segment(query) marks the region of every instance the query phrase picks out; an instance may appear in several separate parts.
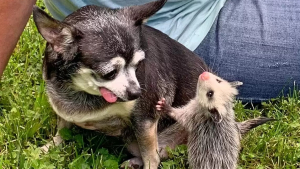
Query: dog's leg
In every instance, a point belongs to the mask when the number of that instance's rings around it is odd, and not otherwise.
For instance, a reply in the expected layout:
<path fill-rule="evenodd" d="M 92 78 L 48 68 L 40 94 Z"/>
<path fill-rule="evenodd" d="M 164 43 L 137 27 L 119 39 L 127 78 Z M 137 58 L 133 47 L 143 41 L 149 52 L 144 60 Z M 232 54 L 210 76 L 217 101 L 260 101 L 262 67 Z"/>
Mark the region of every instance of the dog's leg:
<path fill-rule="evenodd" d="M 157 169 L 160 162 L 160 159 L 158 153 L 157 129 L 158 120 L 153 121 L 149 120 L 141 120 L 145 117 L 140 117 L 139 122 L 134 126 L 135 128 L 135 136 L 136 136 L 140 152 L 143 162 L 144 166 L 142 167 L 145 169 Z"/>
<path fill-rule="evenodd" d="M 159 157 L 162 159 L 167 159 L 168 157 L 168 152 L 166 148 L 168 147 L 172 149 L 174 149 L 179 145 L 186 144 L 187 142 L 188 132 L 180 125 L 181 124 L 175 123 L 158 134 L 158 143 Z M 133 155 L 135 156 L 135 157 L 125 162 L 121 165 L 121 168 L 126 168 L 126 166 L 131 169 L 138 169 L 142 167 L 143 166 L 143 162 L 138 145 L 136 141 L 131 141 L 127 146 L 128 151 Z"/>
<path fill-rule="evenodd" d="M 157 137 L 156 130 L 155 133 L 152 131 L 157 129 L 153 128 L 151 125 L 150 128 L 146 127 L 147 128 L 143 128 L 143 131 L 140 130 L 135 132 L 139 139 L 139 143 L 135 140 L 130 141 L 127 146 L 128 151 L 133 155 L 136 156 L 122 163 L 121 168 L 123 169 L 127 168 L 132 169 L 138 169 L 142 168 L 142 166 L 146 169 L 150 169 L 157 168 L 160 160 L 157 152 Z M 151 124 L 154 125 L 158 125 L 156 124 Z M 141 150 L 142 147 L 142 152 Z M 154 150 L 156 151 L 151 151 Z"/>
<path fill-rule="evenodd" d="M 122 164 L 120 168 L 123 169 L 141 169 L 143 165 L 143 162 L 141 157 L 135 157 L 131 159 L 126 161 Z"/>
<path fill-rule="evenodd" d="M 143 160 L 142 160 L 138 144 L 136 141 L 133 141 L 131 142 L 126 146 L 128 150 L 131 154 L 135 156 L 135 157 L 128 160 L 122 163 L 121 168 L 122 169 L 128 168 L 129 169 L 138 169 L 142 168 L 143 164 Z"/>
<path fill-rule="evenodd" d="M 188 133 L 179 123 L 175 123 L 161 132 L 158 136 L 159 148 L 159 155 L 161 159 L 167 159 L 168 157 L 168 152 L 166 148 L 168 147 L 171 149 L 175 149 L 177 145 L 187 144 Z"/>
<path fill-rule="evenodd" d="M 131 130 L 130 132 L 127 131 L 123 132 L 123 140 L 126 144 L 126 147 L 129 153 L 133 155 L 134 157 L 128 160 L 123 162 L 120 167 L 122 169 L 141 169 L 143 166 L 143 161 L 141 155 L 139 146 L 137 140 L 133 131 L 135 130 Z"/>
<path fill-rule="evenodd" d="M 52 146 L 56 146 L 60 145 L 63 141 L 63 140 L 60 135 L 59 132 L 62 128 L 71 128 L 72 124 L 72 123 L 66 121 L 58 116 L 57 117 L 57 132 L 55 136 L 52 141 L 48 142 L 47 144 L 42 147 L 41 146 L 42 151 L 46 153 L 48 152 L 50 147 Z"/>
<path fill-rule="evenodd" d="M 158 147 L 159 157 L 162 159 L 167 159 L 168 157 L 168 153 L 166 149 L 168 147 L 172 149 L 174 149 L 179 145 L 187 144 L 188 134 L 188 133 L 179 123 L 175 123 L 158 134 Z M 134 141 L 129 144 L 128 144 L 127 148 L 130 153 L 136 157 L 134 161 L 129 163 L 137 165 L 137 164 L 133 162 L 137 162 L 139 165 L 140 163 L 141 162 L 136 159 L 141 157 L 140 151 L 138 145 L 136 141 Z M 128 160 L 131 161 L 132 159 Z"/>

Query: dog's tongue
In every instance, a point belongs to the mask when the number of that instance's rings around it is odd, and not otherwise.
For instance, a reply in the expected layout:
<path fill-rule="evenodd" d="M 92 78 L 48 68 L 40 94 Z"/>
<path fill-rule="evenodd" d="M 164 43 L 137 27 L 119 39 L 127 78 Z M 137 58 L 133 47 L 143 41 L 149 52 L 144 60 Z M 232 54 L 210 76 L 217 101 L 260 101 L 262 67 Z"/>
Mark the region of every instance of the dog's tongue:
<path fill-rule="evenodd" d="M 102 96 L 107 102 L 112 103 L 116 102 L 117 100 L 116 94 L 115 96 L 112 92 L 105 88 L 100 88 L 100 92 Z"/>

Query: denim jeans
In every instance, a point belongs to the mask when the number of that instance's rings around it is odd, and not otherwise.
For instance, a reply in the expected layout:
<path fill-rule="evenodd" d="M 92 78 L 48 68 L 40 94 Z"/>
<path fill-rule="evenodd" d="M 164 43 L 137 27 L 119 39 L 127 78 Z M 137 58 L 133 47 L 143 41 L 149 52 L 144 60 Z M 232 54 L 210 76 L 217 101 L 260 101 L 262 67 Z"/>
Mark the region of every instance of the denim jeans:
<path fill-rule="evenodd" d="M 300 0 L 287 0 L 283 1 L 275 0 L 227 0 L 224 6 L 210 31 L 202 42 L 194 52 L 203 58 L 216 74 L 229 81 L 233 81 L 237 80 L 243 82 L 243 86 L 239 87 L 239 94 L 238 99 L 256 102 L 280 96 L 283 93 L 288 94 L 290 89 L 299 86 L 300 76 Z"/>

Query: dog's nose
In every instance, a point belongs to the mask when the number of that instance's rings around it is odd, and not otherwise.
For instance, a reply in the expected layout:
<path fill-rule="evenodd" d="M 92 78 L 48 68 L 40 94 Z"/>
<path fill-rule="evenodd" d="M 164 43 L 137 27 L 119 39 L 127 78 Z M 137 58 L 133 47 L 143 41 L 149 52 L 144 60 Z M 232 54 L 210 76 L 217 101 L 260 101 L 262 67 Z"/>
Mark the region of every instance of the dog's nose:
<path fill-rule="evenodd" d="M 134 100 L 140 97 L 141 93 L 141 89 L 139 87 L 138 89 L 132 90 L 127 90 L 128 100 Z"/>

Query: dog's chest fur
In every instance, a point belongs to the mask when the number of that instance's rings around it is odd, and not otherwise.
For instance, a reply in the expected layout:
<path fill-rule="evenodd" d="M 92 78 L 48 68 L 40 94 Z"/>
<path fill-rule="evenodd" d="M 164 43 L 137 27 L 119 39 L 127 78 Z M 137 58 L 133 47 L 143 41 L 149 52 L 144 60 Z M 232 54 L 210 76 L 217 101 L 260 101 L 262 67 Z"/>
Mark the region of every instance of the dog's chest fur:
<path fill-rule="evenodd" d="M 128 124 L 130 122 L 129 118 L 132 111 L 135 105 L 135 101 L 116 103 L 106 107 L 105 108 L 87 112 L 82 113 L 76 112 L 70 113 L 58 108 L 53 102 L 51 98 L 52 97 L 49 97 L 49 101 L 54 110 L 58 116 L 69 122 L 76 124 L 76 125 L 86 129 L 100 131 L 113 136 L 121 135 L 121 133 L 122 129 L 126 128 Z"/>
<path fill-rule="evenodd" d="M 59 110 L 57 108 L 54 104 L 51 104 L 56 113 L 61 117 L 67 121 L 77 123 L 87 122 L 94 121 L 100 121 L 107 118 L 115 116 L 119 117 L 125 120 L 127 120 L 129 117 L 132 109 L 133 109 L 135 101 L 130 101 L 132 102 L 117 103 L 107 107 L 101 110 L 94 111 L 90 112 L 75 114 L 69 114 Z"/>

